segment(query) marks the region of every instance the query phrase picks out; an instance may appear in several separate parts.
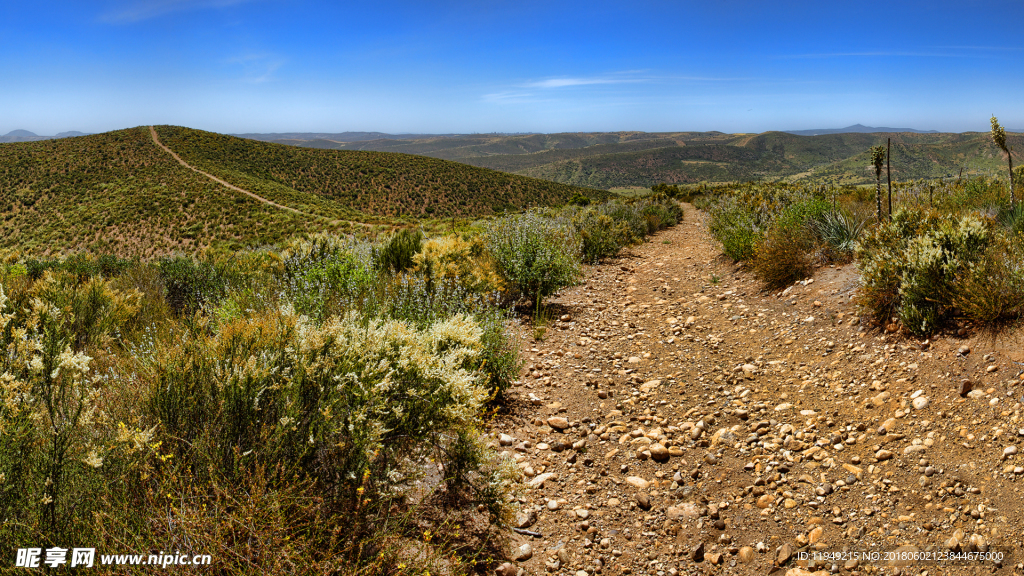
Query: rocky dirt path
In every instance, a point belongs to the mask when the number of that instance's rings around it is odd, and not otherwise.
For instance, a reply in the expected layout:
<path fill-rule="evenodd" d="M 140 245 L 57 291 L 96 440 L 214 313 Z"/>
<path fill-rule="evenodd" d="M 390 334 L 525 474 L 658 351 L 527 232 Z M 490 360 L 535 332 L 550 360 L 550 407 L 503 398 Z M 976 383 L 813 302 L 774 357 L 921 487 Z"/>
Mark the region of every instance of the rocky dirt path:
<path fill-rule="evenodd" d="M 571 575 L 796 574 L 822 570 L 841 574 L 930 574 L 1017 573 L 1024 570 L 1022 500 L 1024 424 L 1021 420 L 1023 349 L 1017 342 L 950 335 L 923 342 L 884 334 L 860 321 L 852 299 L 858 286 L 855 265 L 821 268 L 813 279 L 772 294 L 763 293 L 752 276 L 724 260 L 706 235 L 699 212 L 687 204 L 685 222 L 610 263 L 588 269 L 585 283 L 552 299 L 557 314 L 541 341 L 525 336 L 526 371 L 511 392 L 511 413 L 495 421 L 493 442 L 524 471 L 526 486 L 513 543 L 515 562 L 498 569 L 499 574 Z M 1003 561 L 955 560 L 948 551 L 1004 552 Z M 893 561 L 897 551 L 935 556 L 935 561 Z M 810 562 L 802 554 L 816 550 L 842 556 Z"/>

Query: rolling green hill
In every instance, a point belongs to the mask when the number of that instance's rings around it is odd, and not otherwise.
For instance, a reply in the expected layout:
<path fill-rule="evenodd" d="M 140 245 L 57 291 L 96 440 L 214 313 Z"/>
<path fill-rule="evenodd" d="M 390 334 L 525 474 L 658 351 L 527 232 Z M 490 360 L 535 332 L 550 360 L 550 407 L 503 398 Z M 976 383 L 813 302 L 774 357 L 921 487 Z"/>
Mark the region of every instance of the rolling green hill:
<path fill-rule="evenodd" d="M 963 168 L 967 174 L 1000 174 L 1006 164 L 986 133 L 841 133 L 805 136 L 784 132 L 768 132 L 756 135 L 713 132 L 682 132 L 662 133 L 618 132 L 613 133 L 441 136 L 425 138 L 380 139 L 345 142 L 323 139 L 315 141 L 294 138 L 287 143 L 325 148 L 398 151 L 446 159 L 574 185 L 603 188 L 648 187 L 656 183 L 690 183 L 712 181 L 827 179 L 848 184 L 873 183 L 874 173 L 868 168 L 867 149 L 892 139 L 892 178 L 905 180 L 956 175 Z M 1024 148 L 1024 133 L 1007 135 L 1017 152 L 1014 161 Z"/>
<path fill-rule="evenodd" d="M 593 197 L 607 196 L 606 192 L 583 189 L 425 157 L 389 153 L 316 150 L 246 140 L 178 127 L 156 127 L 162 142 L 189 164 L 287 209 L 267 203 L 231 189 L 184 166 L 153 142 L 148 126 L 69 139 L 0 144 L 0 205 L 4 217 L 0 226 L 0 249 L 43 256 L 84 249 L 148 258 L 177 251 L 192 252 L 205 248 L 232 249 L 276 242 L 293 235 L 324 231 L 353 232 L 364 224 L 395 224 L 412 217 L 481 216 L 531 205 L 561 204 L 578 191 Z"/>
<path fill-rule="evenodd" d="M 323 150 L 261 142 L 184 128 L 162 126 L 157 128 L 161 140 L 188 162 L 231 183 L 288 206 L 286 193 L 305 194 L 369 214 L 393 217 L 404 216 L 423 217 L 480 216 L 536 205 L 564 204 L 575 192 L 598 198 L 607 197 L 607 192 L 573 187 L 419 155 L 347 150 Z"/>

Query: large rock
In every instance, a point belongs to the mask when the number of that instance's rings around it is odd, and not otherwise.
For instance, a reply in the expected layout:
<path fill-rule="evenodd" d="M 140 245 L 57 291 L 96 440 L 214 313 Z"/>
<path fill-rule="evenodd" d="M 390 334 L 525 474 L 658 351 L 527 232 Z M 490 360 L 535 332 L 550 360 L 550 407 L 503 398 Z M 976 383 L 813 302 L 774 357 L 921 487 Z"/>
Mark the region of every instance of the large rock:
<path fill-rule="evenodd" d="M 525 543 L 517 548 L 514 553 L 514 559 L 518 562 L 523 562 L 527 561 L 532 558 L 533 554 L 533 550 L 531 545 L 529 543 Z"/>
<path fill-rule="evenodd" d="M 539 475 L 529 481 L 528 486 L 531 487 L 538 487 L 543 485 L 546 481 L 551 480 L 557 479 L 557 474 L 552 472 L 547 472 Z"/>
<path fill-rule="evenodd" d="M 712 436 L 711 441 L 712 446 L 716 446 L 723 443 L 729 445 L 734 444 L 737 440 L 737 436 L 731 429 L 723 428 L 719 430 Z"/>
<path fill-rule="evenodd" d="M 552 417 L 547 420 L 547 423 L 551 428 L 559 430 L 564 430 L 569 427 L 569 423 L 567 419 L 563 417 Z"/>
<path fill-rule="evenodd" d="M 530 528 L 537 520 L 537 516 L 536 511 L 532 510 L 520 512 L 516 515 L 516 527 L 522 529 Z"/>
<path fill-rule="evenodd" d="M 697 519 L 700 515 L 700 509 L 695 503 L 684 503 L 676 506 L 670 507 L 666 511 L 666 516 L 670 519 L 676 520 L 685 519 Z"/>
<path fill-rule="evenodd" d="M 639 489 L 643 490 L 648 488 L 650 484 L 648 481 L 642 478 L 634 476 L 626 477 L 626 483 L 627 483 Z"/>
<path fill-rule="evenodd" d="M 647 448 L 651 455 L 652 459 L 657 461 L 661 461 L 668 460 L 670 456 L 669 450 L 667 449 L 659 443 L 656 443 L 651 445 Z"/>
<path fill-rule="evenodd" d="M 656 388 L 661 385 L 661 380 L 657 379 L 646 382 L 639 387 L 642 392 L 648 392 Z"/>

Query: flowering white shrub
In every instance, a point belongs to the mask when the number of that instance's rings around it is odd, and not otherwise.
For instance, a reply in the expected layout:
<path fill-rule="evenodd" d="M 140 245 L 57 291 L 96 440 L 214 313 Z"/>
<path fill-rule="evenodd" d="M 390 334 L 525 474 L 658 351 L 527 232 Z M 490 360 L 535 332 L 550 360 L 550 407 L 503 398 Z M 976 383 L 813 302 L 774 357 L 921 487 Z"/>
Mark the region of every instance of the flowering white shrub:
<path fill-rule="evenodd" d="M 112 449 L 103 431 L 106 418 L 98 402 L 103 389 L 90 375 L 91 357 L 72 347 L 87 335 L 98 340 L 109 335 L 106 331 L 114 329 L 109 317 L 126 318 L 125 301 L 102 280 L 94 279 L 78 287 L 63 285 L 47 273 L 31 293 L 23 294 L 22 307 L 11 303 L 0 285 L 0 459 L 0 519 L 31 527 L 52 539 L 71 529 L 68 522 L 70 516 L 86 514 L 85 507 L 79 502 L 83 467 L 97 469 L 103 465 L 103 454 Z"/>
<path fill-rule="evenodd" d="M 907 330 L 917 334 L 926 334 L 936 329 L 949 314 L 956 296 L 958 275 L 971 268 L 981 259 L 992 240 L 991 226 L 972 212 L 962 216 L 929 214 L 920 210 L 900 209 L 895 212 L 891 222 L 886 223 L 865 236 L 857 249 L 861 274 L 863 300 L 880 321 L 887 322 L 890 315 L 896 315 Z"/>
<path fill-rule="evenodd" d="M 453 492 L 470 483 L 501 486 L 505 473 L 491 462 L 493 456 L 479 440 L 475 427 L 489 394 L 482 368 L 485 349 L 482 328 L 469 316 L 461 313 L 420 328 L 410 322 L 357 315 L 333 316 L 319 323 L 289 309 L 224 324 L 217 334 L 192 334 L 178 347 L 167 350 L 155 361 L 150 408 L 167 437 L 180 440 L 174 445 L 181 459 L 199 469 L 212 465 L 228 474 L 255 464 L 283 467 L 284 473 L 312 474 L 350 512 L 359 508 L 361 498 L 373 494 L 375 506 L 407 493 L 428 470 L 441 470 L 445 488 Z M 504 514 L 497 493 L 488 503 L 499 518 Z"/>

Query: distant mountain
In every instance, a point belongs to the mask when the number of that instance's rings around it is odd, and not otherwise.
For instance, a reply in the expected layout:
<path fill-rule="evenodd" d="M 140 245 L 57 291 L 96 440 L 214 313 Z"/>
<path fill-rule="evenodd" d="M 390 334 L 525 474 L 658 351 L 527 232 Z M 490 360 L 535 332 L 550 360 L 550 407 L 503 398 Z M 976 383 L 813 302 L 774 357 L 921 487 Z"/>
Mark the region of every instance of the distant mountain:
<path fill-rule="evenodd" d="M 5 143 L 28 142 L 44 140 L 57 139 L 69 137 L 84 136 L 88 134 L 76 131 L 62 132 L 54 136 L 41 136 L 27 130 L 18 129 L 12 131 L 7 134 L 0 137 L 0 143 Z"/>
<path fill-rule="evenodd" d="M 833 129 L 793 130 L 783 131 L 787 133 L 802 136 L 811 136 L 832 134 L 853 133 L 940 133 L 935 130 L 919 130 L 907 128 L 873 127 L 865 126 L 860 124 L 856 124 L 845 128 Z"/>
<path fill-rule="evenodd" d="M 229 134 L 237 137 L 268 142 L 313 141 L 352 142 L 359 142 L 377 140 L 407 140 L 433 138 L 440 138 L 454 136 L 453 134 L 391 134 L 376 132 L 345 132 L 341 133 L 259 133 Z"/>
<path fill-rule="evenodd" d="M 898 129 L 855 126 L 830 134 L 806 136 L 785 132 L 768 132 L 761 134 L 727 134 L 720 132 L 672 132 L 654 133 L 630 132 L 505 135 L 483 134 L 408 139 L 381 138 L 354 142 L 326 140 L 283 140 L 279 143 L 325 149 L 399 152 L 443 159 L 573 185 L 600 188 L 647 187 L 660 182 L 678 184 L 689 183 L 789 179 L 828 180 L 835 183 L 854 184 L 874 183 L 874 174 L 869 169 L 868 149 L 892 139 L 892 177 L 896 181 L 956 176 L 963 167 L 965 174 L 996 174 L 1005 169 L 1005 159 L 997 154 L 988 132 L 942 133 L 904 130 L 888 133 L 876 131 Z M 1015 149 L 1015 165 L 1024 164 L 1024 136 L 1016 133 L 1008 136 Z"/>
<path fill-rule="evenodd" d="M 0 136 L 0 142 L 27 142 L 42 139 L 39 136 L 29 131 L 18 129 L 19 130 L 14 130 L 3 136 Z"/>

